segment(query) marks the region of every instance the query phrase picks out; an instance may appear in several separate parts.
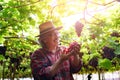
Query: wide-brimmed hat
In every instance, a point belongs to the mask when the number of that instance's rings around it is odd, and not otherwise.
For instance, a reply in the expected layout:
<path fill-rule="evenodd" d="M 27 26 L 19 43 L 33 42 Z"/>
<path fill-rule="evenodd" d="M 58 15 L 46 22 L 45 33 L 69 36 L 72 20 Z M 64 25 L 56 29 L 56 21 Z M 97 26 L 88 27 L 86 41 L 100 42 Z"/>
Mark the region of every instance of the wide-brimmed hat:
<path fill-rule="evenodd" d="M 58 30 L 60 30 L 62 27 L 63 26 L 57 27 L 56 28 L 52 21 L 48 21 L 44 23 L 43 22 L 40 26 L 39 24 L 39 35 L 35 37 L 38 37 L 42 35 L 46 34 L 51 31 Z"/>

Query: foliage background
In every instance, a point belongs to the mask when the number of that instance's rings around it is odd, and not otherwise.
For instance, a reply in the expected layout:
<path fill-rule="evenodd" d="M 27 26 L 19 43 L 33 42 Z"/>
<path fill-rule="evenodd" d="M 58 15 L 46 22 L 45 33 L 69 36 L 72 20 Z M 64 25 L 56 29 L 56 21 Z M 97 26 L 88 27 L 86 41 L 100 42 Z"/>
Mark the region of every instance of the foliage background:
<path fill-rule="evenodd" d="M 81 50 L 84 54 L 82 58 L 84 63 L 84 65 L 80 73 L 97 72 L 99 73 L 99 70 L 106 71 L 110 71 L 119 70 L 120 68 L 120 9 L 120 3 L 117 1 L 103 0 L 97 1 L 99 0 L 93 0 L 89 2 L 88 0 L 74 0 L 76 1 L 70 0 L 19 0 L 0 0 L 0 42 L 1 46 L 7 46 L 6 55 L 0 55 L 0 73 L 0 77 L 5 77 L 13 79 L 15 77 L 31 77 L 30 60 L 30 54 L 35 50 L 40 47 L 36 37 L 35 36 L 39 34 L 38 29 L 39 24 L 46 21 L 51 20 L 55 23 L 56 27 L 57 26 L 63 25 L 63 29 L 61 31 L 61 44 L 64 45 L 68 46 L 70 42 L 74 41 L 75 40 L 82 44 L 82 48 Z M 85 28 L 84 26 L 81 37 L 77 37 L 73 27 L 75 22 L 75 18 L 84 24 Z M 111 59 L 104 57 L 103 58 L 104 51 L 103 53 L 103 48 L 106 46 L 115 50 L 114 51 L 115 56 Z M 105 12 L 101 10 L 101 13 L 95 12 L 100 6 L 106 8 L 104 8 Z M 91 59 L 97 63 L 96 65 L 91 62 L 90 64 Z M 76 16 L 78 17 L 72 16 L 76 14 L 80 16 L 80 17 Z M 91 18 L 88 17 L 89 14 Z M 71 17 L 67 19 L 66 20 L 67 17 Z M 94 13 L 91 12 L 93 11 Z M 68 27 L 67 29 L 65 28 Z M 2 66 L 5 65 L 4 67 Z"/>

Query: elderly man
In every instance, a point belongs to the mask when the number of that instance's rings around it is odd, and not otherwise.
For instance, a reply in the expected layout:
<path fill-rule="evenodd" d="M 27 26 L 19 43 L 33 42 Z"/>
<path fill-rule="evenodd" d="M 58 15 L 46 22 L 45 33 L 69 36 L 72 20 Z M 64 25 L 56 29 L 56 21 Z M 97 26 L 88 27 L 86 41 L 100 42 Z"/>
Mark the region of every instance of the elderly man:
<path fill-rule="evenodd" d="M 63 46 L 59 45 L 59 34 L 58 30 L 59 30 L 63 27 L 59 27 L 55 28 L 54 24 L 50 21 L 47 21 L 49 22 L 46 22 L 40 25 L 39 28 L 40 34 L 36 37 L 40 38 L 38 39 L 42 47 L 43 48 L 38 49 L 32 53 L 31 58 L 31 66 L 32 72 L 34 79 L 35 80 L 74 80 L 72 74 L 77 72 L 81 69 L 82 63 L 80 56 L 78 55 L 80 50 L 80 45 L 76 42 L 74 42 L 67 48 Z"/>

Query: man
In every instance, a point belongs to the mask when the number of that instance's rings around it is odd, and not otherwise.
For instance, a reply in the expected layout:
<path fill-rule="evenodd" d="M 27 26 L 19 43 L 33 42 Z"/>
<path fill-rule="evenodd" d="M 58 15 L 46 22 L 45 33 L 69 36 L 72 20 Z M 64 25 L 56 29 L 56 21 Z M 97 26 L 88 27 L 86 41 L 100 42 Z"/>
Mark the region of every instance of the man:
<path fill-rule="evenodd" d="M 72 74 L 77 72 L 81 69 L 82 63 L 81 58 L 79 56 L 80 45 L 75 42 L 71 44 L 73 45 L 68 48 L 59 45 L 59 34 L 58 30 L 59 30 L 63 27 L 59 27 L 55 28 L 54 24 L 50 21 L 44 23 L 39 26 L 39 30 L 40 34 L 36 37 L 40 38 L 38 39 L 42 47 L 43 48 L 38 49 L 35 51 L 34 52 L 31 56 L 31 66 L 32 72 L 34 79 L 35 80 L 74 80 Z"/>

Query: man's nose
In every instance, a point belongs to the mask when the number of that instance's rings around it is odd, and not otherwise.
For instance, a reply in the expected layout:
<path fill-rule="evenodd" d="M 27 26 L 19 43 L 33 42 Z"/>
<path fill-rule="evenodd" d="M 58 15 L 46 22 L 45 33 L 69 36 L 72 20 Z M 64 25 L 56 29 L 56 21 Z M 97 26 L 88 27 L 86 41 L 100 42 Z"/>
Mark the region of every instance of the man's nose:
<path fill-rule="evenodd" d="M 57 31 L 55 35 L 57 36 L 55 37 L 60 37 L 60 33 L 58 32 Z"/>

